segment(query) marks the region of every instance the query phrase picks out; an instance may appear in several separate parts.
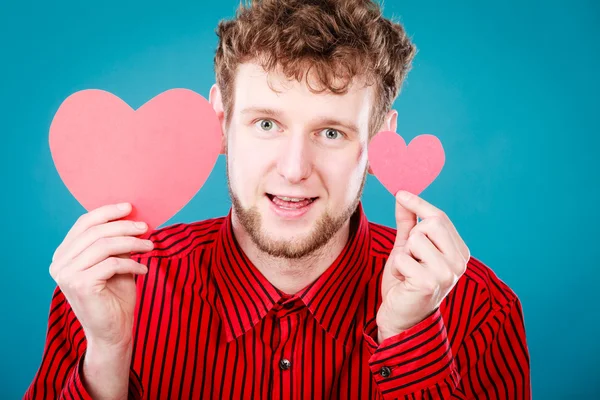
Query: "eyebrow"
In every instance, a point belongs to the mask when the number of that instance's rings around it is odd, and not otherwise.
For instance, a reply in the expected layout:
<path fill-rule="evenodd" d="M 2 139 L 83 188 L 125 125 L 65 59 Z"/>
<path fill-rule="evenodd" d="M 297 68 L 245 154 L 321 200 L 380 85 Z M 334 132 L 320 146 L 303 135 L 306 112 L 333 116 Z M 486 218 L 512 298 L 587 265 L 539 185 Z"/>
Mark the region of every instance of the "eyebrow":
<path fill-rule="evenodd" d="M 332 118 L 327 117 L 315 118 L 315 122 L 319 124 L 331 126 L 341 126 L 356 133 L 360 132 L 357 125 L 351 122 L 347 121 L 343 121 Z M 261 107 L 249 107 L 241 110 L 241 114 L 260 114 L 267 115 L 272 117 L 276 117 L 282 114 L 281 112 L 274 109 Z"/>

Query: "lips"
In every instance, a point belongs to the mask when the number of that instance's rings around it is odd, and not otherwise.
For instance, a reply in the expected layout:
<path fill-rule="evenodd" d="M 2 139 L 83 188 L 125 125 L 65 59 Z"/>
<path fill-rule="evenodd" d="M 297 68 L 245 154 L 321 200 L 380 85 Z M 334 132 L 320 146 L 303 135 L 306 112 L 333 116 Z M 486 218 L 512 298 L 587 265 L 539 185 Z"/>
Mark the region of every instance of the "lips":
<path fill-rule="evenodd" d="M 309 205 L 318 198 L 316 197 L 297 197 L 291 196 L 275 195 L 267 193 L 267 195 L 272 202 L 279 207 L 285 209 L 291 210 L 300 209 Z"/>

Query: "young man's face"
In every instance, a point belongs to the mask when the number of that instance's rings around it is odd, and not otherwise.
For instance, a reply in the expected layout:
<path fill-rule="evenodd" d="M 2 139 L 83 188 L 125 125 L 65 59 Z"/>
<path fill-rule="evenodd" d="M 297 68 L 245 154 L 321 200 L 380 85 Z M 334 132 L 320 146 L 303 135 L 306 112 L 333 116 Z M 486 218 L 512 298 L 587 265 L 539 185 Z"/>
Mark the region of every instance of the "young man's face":
<path fill-rule="evenodd" d="M 305 83 L 287 79 L 279 72 L 266 73 L 258 64 L 246 63 L 240 65 L 235 79 L 234 102 L 230 123 L 226 133 L 227 147 L 227 177 L 235 215 L 259 248 L 273 256 L 296 258 L 308 255 L 325 244 L 344 224 L 358 205 L 367 173 L 367 151 L 369 115 L 373 101 L 372 88 L 365 87 L 360 80 L 344 95 L 311 92 Z M 313 87 L 318 83 L 311 81 Z"/>

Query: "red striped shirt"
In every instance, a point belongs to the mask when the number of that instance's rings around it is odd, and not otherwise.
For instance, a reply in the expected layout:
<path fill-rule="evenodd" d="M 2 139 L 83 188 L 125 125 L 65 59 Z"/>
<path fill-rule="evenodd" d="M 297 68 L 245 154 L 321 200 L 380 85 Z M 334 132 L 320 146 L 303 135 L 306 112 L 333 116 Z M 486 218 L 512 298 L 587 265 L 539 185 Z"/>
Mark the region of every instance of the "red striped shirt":
<path fill-rule="evenodd" d="M 226 399 L 385 398 L 530 399 L 529 361 L 521 304 L 514 292 L 480 261 L 471 257 L 466 272 L 435 313 L 411 329 L 377 344 L 375 317 L 381 301 L 380 287 L 381 273 L 395 240 L 395 229 L 368 222 L 360 205 L 352 220 L 351 234 L 347 244 L 337 259 L 317 280 L 295 295 L 286 295 L 271 285 L 242 252 L 232 233 L 231 215 L 189 224 L 176 224 L 147 234 L 156 246 L 151 252 L 134 256 L 149 267 L 149 272 L 137 279 L 137 295 L 129 392 L 130 398 L 211 398 Z M 24 398 L 89 399 L 80 376 L 86 345 L 84 331 L 58 288 L 51 302 L 46 343 L 40 367 Z"/>

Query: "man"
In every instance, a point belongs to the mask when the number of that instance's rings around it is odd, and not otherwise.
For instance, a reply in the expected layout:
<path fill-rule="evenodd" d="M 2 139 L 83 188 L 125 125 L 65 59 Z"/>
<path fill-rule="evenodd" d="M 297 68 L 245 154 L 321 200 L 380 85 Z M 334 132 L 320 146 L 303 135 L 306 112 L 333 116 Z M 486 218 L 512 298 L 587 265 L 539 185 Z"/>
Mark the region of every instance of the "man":
<path fill-rule="evenodd" d="M 400 192 L 396 197 L 396 230 L 368 222 L 359 203 L 368 168 L 367 149 L 369 139 L 380 130 L 396 130 L 397 113 L 391 107 L 416 51 L 401 26 L 383 18 L 378 7 L 370 1 L 315 1 L 269 0 L 240 9 L 235 19 L 221 23 L 215 63 L 217 82 L 210 90 L 210 101 L 222 125 L 229 188 L 233 206 L 228 216 L 146 232 L 146 225 L 120 220 L 131 212 L 131 205 L 106 205 L 79 218 L 55 253 L 50 271 L 58 286 L 52 301 L 43 360 L 25 398 L 291 398 L 460 398 L 530 398 L 529 363 L 521 306 L 517 296 L 482 263 L 470 256 L 469 250 L 445 213 L 418 197 Z"/>

